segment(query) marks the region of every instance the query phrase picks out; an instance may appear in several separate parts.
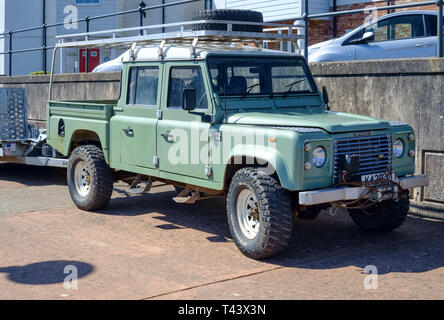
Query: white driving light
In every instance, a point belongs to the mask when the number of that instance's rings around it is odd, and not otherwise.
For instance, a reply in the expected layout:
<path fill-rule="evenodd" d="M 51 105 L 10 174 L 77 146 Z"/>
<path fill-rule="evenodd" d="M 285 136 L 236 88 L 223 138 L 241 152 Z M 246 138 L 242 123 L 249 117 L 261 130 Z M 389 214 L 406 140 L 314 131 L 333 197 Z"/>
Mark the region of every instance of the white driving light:
<path fill-rule="evenodd" d="M 312 163 L 318 168 L 322 167 L 325 163 L 326 161 L 326 152 L 324 148 L 320 146 L 318 146 L 313 150 L 313 154 Z"/>
<path fill-rule="evenodd" d="M 306 152 L 310 152 L 312 150 L 312 146 L 311 143 L 306 143 L 304 147 L 304 149 Z"/>
<path fill-rule="evenodd" d="M 414 133 L 410 133 L 408 136 L 408 140 L 412 142 L 415 140 L 415 134 Z"/>
<path fill-rule="evenodd" d="M 396 139 L 393 145 L 393 152 L 396 158 L 401 158 L 404 152 L 404 144 L 402 140 L 400 139 Z"/>
<path fill-rule="evenodd" d="M 415 150 L 410 150 L 408 153 L 410 157 L 414 157 L 415 155 Z"/>
<path fill-rule="evenodd" d="M 313 165 L 309 162 L 306 162 L 304 165 L 304 169 L 306 170 L 310 170 L 312 166 Z"/>

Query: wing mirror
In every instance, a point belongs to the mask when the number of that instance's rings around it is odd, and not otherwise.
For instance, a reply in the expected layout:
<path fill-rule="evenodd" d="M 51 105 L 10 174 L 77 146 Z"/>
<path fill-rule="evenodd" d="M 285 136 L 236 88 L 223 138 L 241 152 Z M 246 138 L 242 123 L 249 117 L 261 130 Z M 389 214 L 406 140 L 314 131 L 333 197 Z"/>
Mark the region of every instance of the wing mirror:
<path fill-rule="evenodd" d="M 370 31 L 369 32 L 365 32 L 361 39 L 360 40 L 361 43 L 366 43 L 374 40 L 375 34 L 374 36 L 374 32 Z"/>
<path fill-rule="evenodd" d="M 197 101 L 196 103 L 197 98 L 196 89 L 184 89 L 182 93 L 182 109 L 187 111 L 191 111 L 196 109 L 196 107 Z"/>

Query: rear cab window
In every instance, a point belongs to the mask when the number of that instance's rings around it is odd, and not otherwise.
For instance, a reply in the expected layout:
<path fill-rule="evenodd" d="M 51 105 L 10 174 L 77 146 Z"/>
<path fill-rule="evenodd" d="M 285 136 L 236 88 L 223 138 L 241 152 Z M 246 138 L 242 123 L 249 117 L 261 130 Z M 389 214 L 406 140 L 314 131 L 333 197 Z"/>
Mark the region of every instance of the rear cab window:
<path fill-rule="evenodd" d="M 132 105 L 157 106 L 158 99 L 159 77 L 159 66 L 142 66 L 140 67 L 131 67 L 129 71 L 128 91 L 127 98 L 127 104 Z"/>

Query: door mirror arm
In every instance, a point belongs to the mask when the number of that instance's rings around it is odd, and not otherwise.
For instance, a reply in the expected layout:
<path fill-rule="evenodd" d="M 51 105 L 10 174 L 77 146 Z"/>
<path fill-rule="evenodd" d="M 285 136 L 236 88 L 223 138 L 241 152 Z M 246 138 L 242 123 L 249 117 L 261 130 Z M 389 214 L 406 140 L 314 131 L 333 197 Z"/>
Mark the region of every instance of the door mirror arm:
<path fill-rule="evenodd" d="M 204 112 L 197 112 L 189 111 L 190 114 L 197 115 L 201 117 L 201 122 L 204 123 L 209 123 L 213 124 L 215 121 L 215 117 L 213 115 L 209 115 Z"/>
<path fill-rule="evenodd" d="M 329 105 L 329 99 L 328 92 L 325 86 L 323 86 L 322 91 L 322 97 L 326 106 L 327 106 L 327 110 L 331 110 L 330 106 Z"/>

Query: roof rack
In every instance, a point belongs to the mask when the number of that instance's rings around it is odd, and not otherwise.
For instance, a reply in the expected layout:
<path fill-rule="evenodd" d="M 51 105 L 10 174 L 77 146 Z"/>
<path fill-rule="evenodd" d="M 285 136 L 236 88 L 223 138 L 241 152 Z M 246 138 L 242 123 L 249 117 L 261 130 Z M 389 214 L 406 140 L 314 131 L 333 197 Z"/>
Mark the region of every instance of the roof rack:
<path fill-rule="evenodd" d="M 288 41 L 292 42 L 297 46 L 297 40 L 303 39 L 303 36 L 293 33 L 297 26 L 286 24 L 266 23 L 239 21 L 215 20 L 201 20 L 197 21 L 193 21 L 165 24 L 108 30 L 56 36 L 59 41 L 55 46 L 59 48 L 87 47 L 110 47 L 129 46 L 135 43 L 142 45 L 162 43 L 163 41 L 168 42 L 185 44 L 202 43 L 220 43 L 241 44 L 256 43 L 266 41 Z M 267 28 L 262 32 L 253 32 L 233 31 L 233 25 L 273 27 L 270 31 L 279 29 L 277 33 L 267 32 Z M 192 26 L 197 24 L 221 24 L 227 30 L 206 30 L 192 31 Z M 176 31 L 171 31 L 159 33 L 149 33 L 150 31 L 162 29 L 173 29 L 171 28 L 179 29 Z M 139 32 L 139 35 L 127 35 L 134 32 Z"/>
<path fill-rule="evenodd" d="M 52 62 L 49 89 L 49 101 L 52 97 L 52 88 L 56 55 L 58 49 L 67 48 L 94 48 L 130 47 L 134 50 L 135 46 L 140 46 L 154 44 L 158 44 L 161 52 L 166 44 L 185 44 L 190 45 L 194 54 L 197 46 L 231 45 L 236 44 L 240 46 L 254 43 L 262 47 L 264 42 L 279 41 L 292 42 L 297 49 L 298 47 L 297 41 L 304 38 L 302 35 L 295 34 L 293 31 L 299 27 L 288 24 L 265 23 L 240 21 L 216 20 L 200 20 L 198 21 L 192 21 L 164 24 L 90 32 L 56 36 L 57 42 L 54 48 L 54 52 L 52 56 Z M 259 26 L 271 28 L 269 31 L 265 28 L 263 32 L 255 32 L 233 31 L 233 26 L 237 25 L 248 26 Z M 204 30 L 194 31 L 192 26 L 198 24 L 221 24 L 225 30 Z M 159 33 L 153 33 L 160 29 L 165 30 L 170 30 L 174 28 L 178 30 Z M 138 31 L 139 35 L 127 35 Z M 152 34 L 148 32 L 155 30 Z M 273 33 L 277 29 L 277 33 Z"/>

